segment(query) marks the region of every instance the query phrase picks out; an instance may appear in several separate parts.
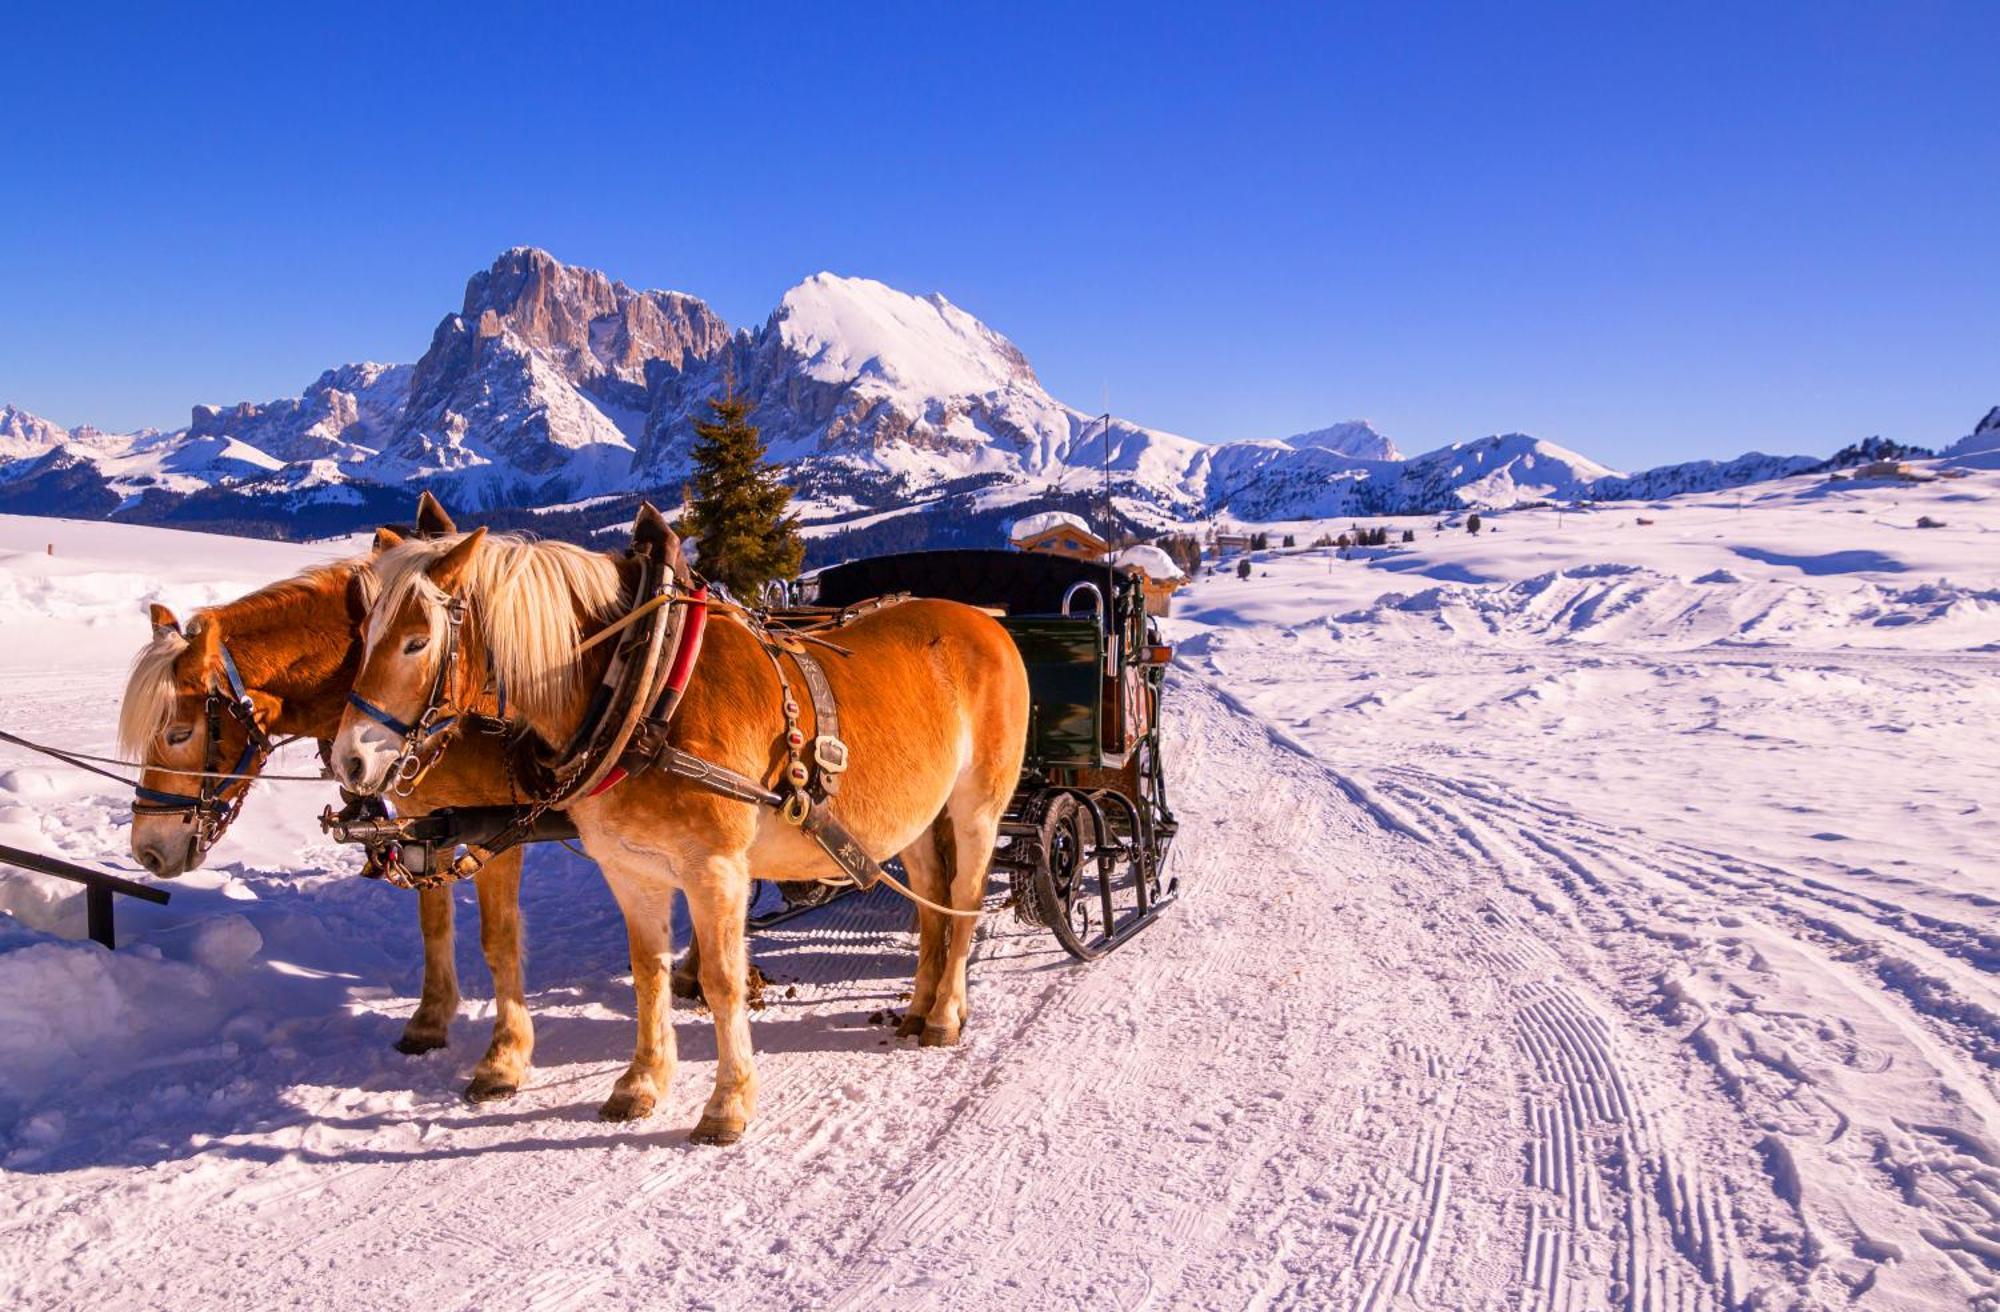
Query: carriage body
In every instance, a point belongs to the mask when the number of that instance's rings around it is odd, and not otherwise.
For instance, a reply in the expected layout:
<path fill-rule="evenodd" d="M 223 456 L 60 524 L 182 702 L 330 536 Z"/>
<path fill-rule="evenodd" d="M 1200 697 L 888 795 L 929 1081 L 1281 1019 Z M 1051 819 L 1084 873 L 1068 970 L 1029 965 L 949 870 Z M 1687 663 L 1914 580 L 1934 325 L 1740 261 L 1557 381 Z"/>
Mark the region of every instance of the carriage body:
<path fill-rule="evenodd" d="M 842 607 L 896 593 L 958 601 L 991 612 L 1013 639 L 1026 667 L 1031 695 L 1030 725 L 1022 778 L 1002 828 L 994 866 L 1012 881 L 1016 915 L 1051 929 L 1069 952 L 1086 960 L 1110 951 L 1150 922 L 1178 890 L 1163 868 L 1176 825 L 1166 801 L 1161 765 L 1158 712 L 1168 652 L 1145 608 L 1142 582 L 1132 571 L 1056 555 L 1003 550 L 957 549 L 880 556 L 829 567 L 803 582 L 797 601 L 817 607 Z"/>

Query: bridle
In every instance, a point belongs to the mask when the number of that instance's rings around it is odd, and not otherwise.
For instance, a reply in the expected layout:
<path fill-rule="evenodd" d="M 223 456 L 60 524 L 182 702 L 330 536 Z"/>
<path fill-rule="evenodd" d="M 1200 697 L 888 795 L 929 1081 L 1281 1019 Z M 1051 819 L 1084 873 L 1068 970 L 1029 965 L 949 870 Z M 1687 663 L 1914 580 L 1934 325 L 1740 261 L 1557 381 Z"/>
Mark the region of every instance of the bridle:
<path fill-rule="evenodd" d="M 134 815 L 178 814 L 194 827 L 192 856 L 204 855 L 234 820 L 253 781 L 250 774 L 262 765 L 275 748 L 259 721 L 233 657 L 225 644 L 218 645 L 228 693 L 211 683 L 203 707 L 207 735 L 198 790 L 193 794 L 172 792 L 135 785 Z M 246 745 L 234 765 L 226 772 L 221 770 L 221 729 L 224 714 L 236 720 L 246 731 Z"/>
<path fill-rule="evenodd" d="M 497 690 L 498 708 L 496 717 L 470 716 L 452 697 L 453 684 L 462 654 L 461 633 L 468 609 L 464 598 L 454 595 L 445 599 L 446 621 L 442 649 L 424 707 L 414 721 L 406 721 L 351 690 L 346 699 L 353 708 L 400 736 L 402 745 L 390 771 L 388 788 L 398 796 L 408 796 L 441 758 L 450 741 L 448 732 L 463 718 L 506 720 L 506 688 L 494 670 L 490 648 L 487 654 L 489 686 Z"/>

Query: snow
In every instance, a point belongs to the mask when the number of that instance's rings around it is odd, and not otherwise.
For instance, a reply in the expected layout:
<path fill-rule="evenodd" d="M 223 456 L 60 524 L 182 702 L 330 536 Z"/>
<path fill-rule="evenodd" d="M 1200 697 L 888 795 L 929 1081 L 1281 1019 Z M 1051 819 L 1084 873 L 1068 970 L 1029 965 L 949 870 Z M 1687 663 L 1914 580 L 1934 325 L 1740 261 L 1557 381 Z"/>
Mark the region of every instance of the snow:
<path fill-rule="evenodd" d="M 1165 582 L 1177 581 L 1185 577 L 1184 572 L 1163 549 L 1147 544 L 1139 544 L 1124 549 L 1115 556 L 1115 564 L 1138 569 L 1150 579 Z"/>
<path fill-rule="evenodd" d="M 1393 441 L 1379 432 L 1366 420 L 1349 420 L 1327 427 L 1294 435 L 1283 440 L 1285 445 L 1294 449 L 1319 448 L 1356 459 L 1389 461 L 1403 459 L 1402 454 Z"/>
<path fill-rule="evenodd" d="M 1007 340 L 938 294 L 919 298 L 870 279 L 842 277 L 820 272 L 785 293 L 776 316 L 781 340 L 804 359 L 805 372 L 821 382 L 846 383 L 869 375 L 893 390 L 911 389 L 926 397 L 984 394 L 1034 380 L 1023 359 Z"/>
<path fill-rule="evenodd" d="M 1024 540 L 1058 527 L 1071 527 L 1087 533 L 1093 532 L 1087 522 L 1079 516 L 1069 512 L 1057 511 L 1045 511 L 1025 517 L 1015 522 L 1009 530 L 1009 539 L 1015 541 Z"/>
<path fill-rule="evenodd" d="M 446 1050 L 408 1058 L 390 1048 L 421 983 L 414 905 L 316 832 L 325 786 L 262 784 L 208 867 L 175 883 L 170 907 L 121 904 L 118 953 L 85 943 L 70 889 L 20 872 L 0 876 L 0 1281 L 14 1306 L 554 1306 L 1650 1308 L 1969 1308 L 2000 1300 L 1997 1103 L 2000 726 L 2000 471 L 1915 485 L 1800 478 L 1666 501 L 1487 513 L 1480 535 L 1424 517 L 1409 547 L 1254 552 L 1250 579 L 1207 573 L 1176 595 L 1165 751 L 1187 893 L 1156 926 L 1100 964 L 1077 966 L 1002 912 L 979 931 L 972 1024 L 957 1049 L 917 1050 L 869 1019 L 899 1004 L 915 951 L 906 909 L 887 895 L 850 899 L 756 938 L 754 956 L 778 986 L 751 1023 L 764 1084 L 758 1118 L 736 1148 L 702 1151 L 685 1141 L 714 1073 L 707 1017 L 680 1015 L 680 1073 L 652 1122 L 612 1127 L 592 1115 L 632 1044 L 629 968 L 620 915 L 589 866 L 559 847 L 534 852 L 523 885 L 537 1064 L 512 1102 L 469 1107 L 458 1096 L 492 1016 L 466 890 L 457 898 L 465 1007 Z M 103 749 L 148 599 L 187 610 L 341 552 L 115 526 L 0 519 L 0 724 Z M 111 783 L 0 749 L 0 840 L 122 870 L 126 801 Z M 1260 524 L 1306 543 L 1349 519 Z"/>

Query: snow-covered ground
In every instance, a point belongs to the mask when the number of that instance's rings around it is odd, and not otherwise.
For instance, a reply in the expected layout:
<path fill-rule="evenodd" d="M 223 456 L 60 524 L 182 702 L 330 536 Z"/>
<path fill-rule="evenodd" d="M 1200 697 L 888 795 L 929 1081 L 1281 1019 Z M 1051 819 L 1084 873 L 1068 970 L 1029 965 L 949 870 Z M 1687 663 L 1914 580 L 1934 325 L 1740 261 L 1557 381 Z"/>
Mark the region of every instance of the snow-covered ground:
<path fill-rule="evenodd" d="M 0 870 L 0 1284 L 13 1306 L 921 1307 L 1941 1308 L 2000 1304 L 2000 923 L 1993 798 L 2000 783 L 2000 472 L 1923 485 L 1795 481 L 1665 503 L 1492 515 L 1478 537 L 1423 521 L 1406 549 L 1259 554 L 1251 578 L 1207 576 L 1179 597 L 1167 751 L 1187 896 L 1159 925 L 1104 962 L 1082 968 L 1002 915 L 981 931 L 971 1027 L 959 1048 L 920 1051 L 870 1021 L 906 987 L 914 943 L 894 899 L 850 899 L 759 938 L 754 953 L 776 985 L 753 1022 L 765 1092 L 749 1136 L 726 1151 L 688 1145 L 715 1051 L 704 1016 L 683 1016 L 680 1078 L 653 1121 L 611 1128 L 593 1112 L 631 1049 L 630 993 L 621 922 L 594 871 L 559 847 L 534 854 L 524 886 L 537 1068 L 514 1101 L 471 1108 L 458 1100 L 491 1011 L 466 898 L 459 964 L 469 1001 L 448 1050 L 409 1058 L 390 1049 L 420 985 L 414 905 L 318 836 L 319 785 L 263 786 L 207 869 L 176 883 L 169 908 L 120 905 L 121 951 L 80 943 L 81 908 L 67 886 Z M 0 521 L 0 726 L 103 750 L 147 600 L 192 610 L 333 551 L 55 521 Z M 0 748 L 0 840 L 124 869 L 124 799 L 108 784 Z"/>

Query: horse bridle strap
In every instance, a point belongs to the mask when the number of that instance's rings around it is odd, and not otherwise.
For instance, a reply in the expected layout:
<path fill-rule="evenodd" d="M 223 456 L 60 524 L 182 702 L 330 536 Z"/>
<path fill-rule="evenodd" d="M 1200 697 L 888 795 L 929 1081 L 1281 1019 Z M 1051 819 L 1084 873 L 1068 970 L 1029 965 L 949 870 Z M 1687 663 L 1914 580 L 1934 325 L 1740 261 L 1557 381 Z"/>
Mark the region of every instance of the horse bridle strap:
<path fill-rule="evenodd" d="M 187 794 L 134 785 L 134 814 L 183 814 L 185 820 L 197 826 L 196 846 L 205 851 L 231 823 L 252 781 L 244 776 L 274 749 L 272 742 L 258 719 L 247 687 L 227 644 L 218 644 L 227 693 L 211 684 L 204 701 L 205 730 L 204 761 L 197 793 Z M 221 720 L 225 713 L 239 722 L 246 734 L 245 747 L 229 771 L 221 771 Z"/>
<path fill-rule="evenodd" d="M 431 743 L 460 720 L 464 712 L 453 704 L 452 681 L 462 650 L 461 634 L 468 606 L 462 597 L 451 596 L 446 599 L 446 621 L 442 647 L 425 705 L 415 722 L 407 722 L 352 690 L 347 695 L 347 704 L 401 737 L 402 743 L 397 757 L 389 772 L 390 786 L 407 796 L 442 756 L 442 744 L 425 754 Z M 489 683 L 496 683 L 490 649 L 487 655 Z M 499 689 L 503 711 L 505 695 L 503 683 Z"/>

